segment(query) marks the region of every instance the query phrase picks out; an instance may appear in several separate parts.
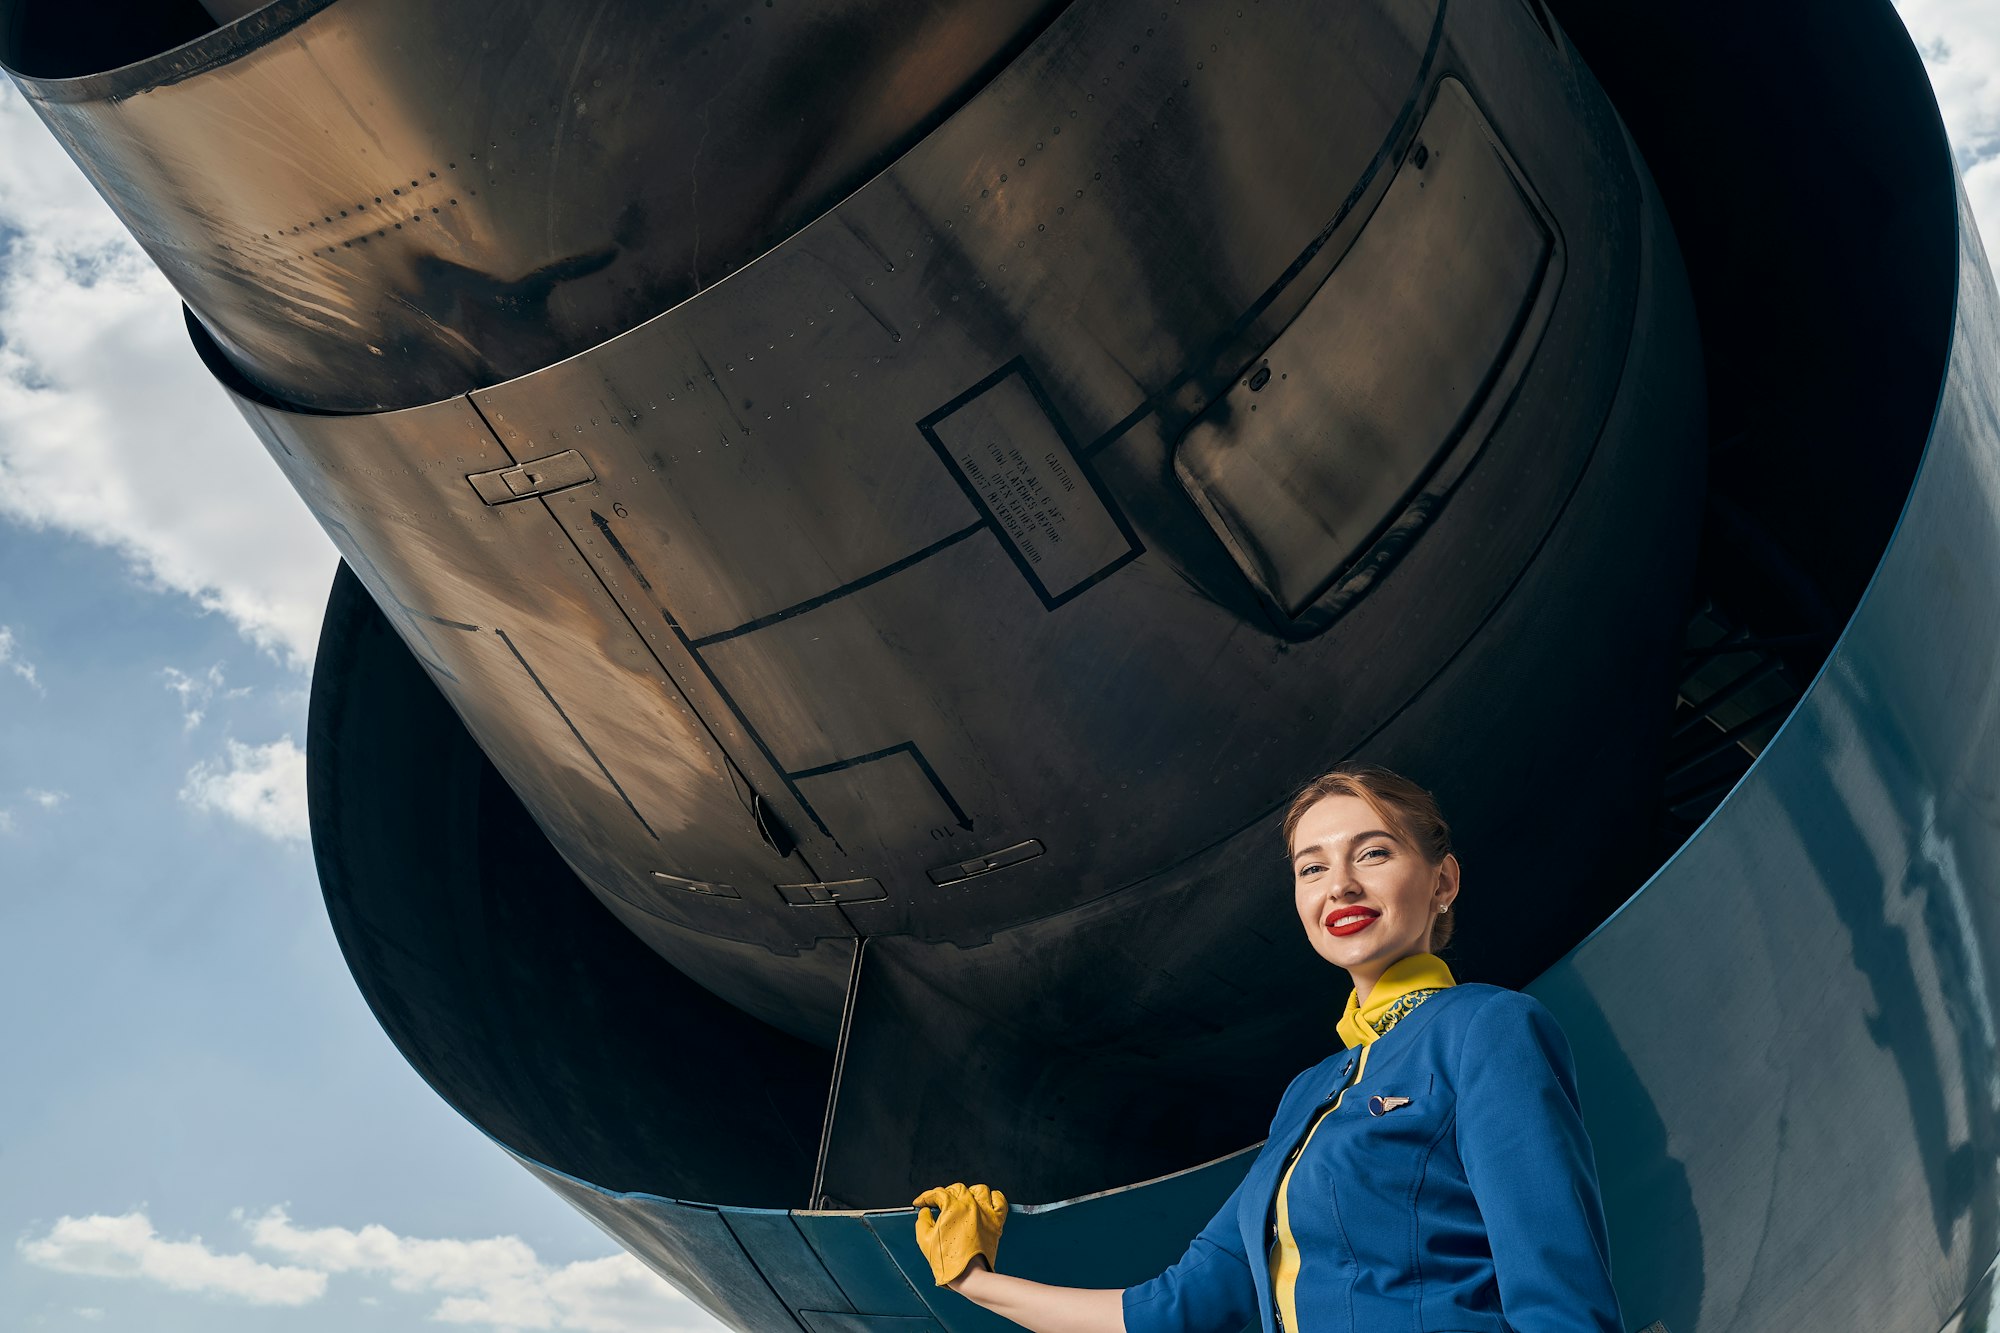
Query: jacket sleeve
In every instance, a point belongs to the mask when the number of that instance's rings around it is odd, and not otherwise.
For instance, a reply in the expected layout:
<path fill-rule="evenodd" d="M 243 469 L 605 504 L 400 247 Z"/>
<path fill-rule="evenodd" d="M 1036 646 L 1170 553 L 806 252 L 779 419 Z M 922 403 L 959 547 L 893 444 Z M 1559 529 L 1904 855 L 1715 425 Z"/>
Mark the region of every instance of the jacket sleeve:
<path fill-rule="evenodd" d="M 1122 1299 L 1125 1333 L 1236 1333 L 1260 1321 L 1256 1290 L 1239 1223 L 1239 1211 L 1250 1176 L 1276 1141 L 1276 1128 L 1296 1090 L 1314 1072 L 1310 1068 L 1294 1078 L 1282 1097 L 1272 1123 L 1272 1132 L 1245 1177 L 1193 1241 L 1179 1261 L 1155 1279 L 1125 1289 Z"/>
<path fill-rule="evenodd" d="M 1235 1333 L 1258 1320 L 1255 1291 L 1237 1215 L 1245 1184 L 1239 1183 L 1214 1217 L 1194 1239 L 1181 1259 L 1159 1276 L 1123 1291 L 1122 1304 L 1125 1333 Z"/>
<path fill-rule="evenodd" d="M 1517 1333 L 1623 1333 L 1624 1327 L 1611 1279 L 1608 1240 L 1592 1148 L 1582 1120 L 1571 1049 L 1553 1015 L 1534 997 L 1510 990 L 1490 999 L 1471 1020 L 1459 1058 L 1457 1132 L 1460 1155 L 1488 1236 L 1504 1320 Z"/>

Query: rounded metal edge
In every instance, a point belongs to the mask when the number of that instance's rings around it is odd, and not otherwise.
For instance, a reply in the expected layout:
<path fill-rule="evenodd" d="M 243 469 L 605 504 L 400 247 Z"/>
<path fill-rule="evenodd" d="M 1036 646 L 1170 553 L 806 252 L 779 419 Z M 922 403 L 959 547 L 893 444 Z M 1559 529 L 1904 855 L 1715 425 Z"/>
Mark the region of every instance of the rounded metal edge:
<path fill-rule="evenodd" d="M 980 101 L 1007 66 L 1024 59 L 1057 30 L 1072 6 L 1067 2 L 1033 37 L 987 73 L 981 85 L 948 113 L 939 118 L 875 172 L 786 237 L 755 254 L 713 282 L 634 325 L 531 371 L 432 400 L 371 412 L 324 411 L 276 398 L 256 385 L 230 362 L 216 337 L 190 308 L 187 313 L 191 339 L 199 355 L 226 394 L 255 404 L 278 417 L 351 416 L 386 419 L 431 409 L 462 398 L 482 401 L 601 354 L 615 345 L 657 332 L 656 328 L 698 301 L 713 301 L 755 268 L 781 259 L 807 233 L 850 203 L 894 178 L 901 167 Z M 1399 144 L 1412 135 L 1421 120 L 1421 102 L 1414 97 L 1386 133 L 1348 199 L 1279 279 L 1258 297 L 1239 323 L 1247 324 L 1290 291 L 1298 291 L 1301 305 L 1316 291 L 1324 273 L 1301 284 L 1313 258 L 1362 208 L 1363 221 L 1380 197 L 1369 198 L 1369 189 L 1395 161 Z M 1448 0 L 1437 0 L 1435 17 L 1420 60 L 1414 86 L 1422 90 L 1435 84 Z M 277 0 L 270 6 L 238 22 L 248 23 L 267 12 L 286 7 L 309 9 L 286 27 L 305 21 L 335 0 Z M 204 66 L 189 69 L 183 78 L 200 72 Z M 227 59 L 248 53 L 247 47 Z"/>
<path fill-rule="evenodd" d="M 273 0 L 269 4 L 233 22 L 215 28 L 167 51 L 105 71 L 64 78 L 41 77 L 0 61 L 0 67 L 30 98 L 54 104 L 121 99 L 180 82 L 237 60 L 307 22 L 336 0 Z"/>
<path fill-rule="evenodd" d="M 1729 811 L 1737 796 L 1753 784 L 1774 755 L 1782 751 L 1795 722 L 1806 713 L 1828 677 L 1842 668 L 1857 636 L 1857 629 L 1885 581 L 1905 528 L 1934 467 L 1938 428 L 1955 377 L 1955 354 L 1962 332 L 1963 307 L 1968 277 L 1961 263 L 1954 262 L 1959 275 L 1950 292 L 1949 328 L 1926 436 L 1914 474 L 1871 575 L 1823 661 L 1770 740 L 1720 802 L 1670 855 L 1603 921 L 1550 966 L 1549 972 L 1569 964 L 1589 945 L 1601 936 L 1649 889 L 1670 875 L 1713 825 Z M 1954 238 L 1961 245 L 1968 231 L 1978 236 L 1962 186 L 1962 176 L 1950 149 L 1941 109 L 1932 96 L 1934 138 L 1931 146 L 1947 173 L 1955 215 Z M 1906 51 L 1911 60 L 1921 62 L 1913 42 Z"/>

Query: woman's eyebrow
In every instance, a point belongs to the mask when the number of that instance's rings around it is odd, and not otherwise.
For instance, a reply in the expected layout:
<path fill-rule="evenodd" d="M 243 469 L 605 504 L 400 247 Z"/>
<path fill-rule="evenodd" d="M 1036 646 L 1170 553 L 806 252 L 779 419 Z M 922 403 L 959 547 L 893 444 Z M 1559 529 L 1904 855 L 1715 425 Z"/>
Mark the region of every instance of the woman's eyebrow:
<path fill-rule="evenodd" d="M 1389 831 L 1377 829 L 1364 831 L 1349 838 L 1336 840 L 1350 846 L 1355 846 L 1370 840 L 1379 838 L 1395 842 L 1399 842 L 1395 835 Z M 1302 857 L 1313 856 L 1322 856 L 1326 854 L 1326 844 L 1314 844 L 1300 849 L 1294 853 L 1292 860 L 1295 865 Z"/>

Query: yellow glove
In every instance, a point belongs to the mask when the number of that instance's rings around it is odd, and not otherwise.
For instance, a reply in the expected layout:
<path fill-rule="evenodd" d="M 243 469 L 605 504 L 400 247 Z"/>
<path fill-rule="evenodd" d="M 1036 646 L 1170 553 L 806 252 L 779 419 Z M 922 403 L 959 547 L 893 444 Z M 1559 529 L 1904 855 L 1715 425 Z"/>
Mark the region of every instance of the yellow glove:
<path fill-rule="evenodd" d="M 976 1255 L 983 1255 L 990 1269 L 995 1265 L 997 1249 L 1008 1206 L 1004 1193 L 981 1185 L 956 1184 L 927 1190 L 912 1202 L 919 1210 L 915 1223 L 917 1243 L 931 1266 L 937 1286 L 946 1286 L 962 1274 Z"/>

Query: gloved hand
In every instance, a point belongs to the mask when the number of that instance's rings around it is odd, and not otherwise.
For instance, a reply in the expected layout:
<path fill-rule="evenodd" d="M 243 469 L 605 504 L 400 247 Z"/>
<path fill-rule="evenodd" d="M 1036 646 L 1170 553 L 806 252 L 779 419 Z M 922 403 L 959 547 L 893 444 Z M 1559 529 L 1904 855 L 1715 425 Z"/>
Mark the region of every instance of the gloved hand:
<path fill-rule="evenodd" d="M 993 1267 L 1008 1205 L 1004 1193 L 981 1184 L 969 1186 L 957 1182 L 949 1186 L 927 1190 L 912 1202 L 919 1209 L 915 1224 L 917 1243 L 931 1266 L 937 1286 L 946 1286 L 962 1274 L 976 1255 L 983 1255 L 989 1268 Z"/>

